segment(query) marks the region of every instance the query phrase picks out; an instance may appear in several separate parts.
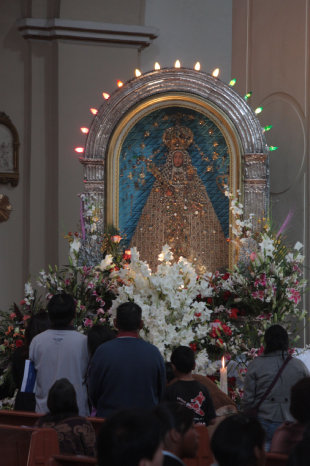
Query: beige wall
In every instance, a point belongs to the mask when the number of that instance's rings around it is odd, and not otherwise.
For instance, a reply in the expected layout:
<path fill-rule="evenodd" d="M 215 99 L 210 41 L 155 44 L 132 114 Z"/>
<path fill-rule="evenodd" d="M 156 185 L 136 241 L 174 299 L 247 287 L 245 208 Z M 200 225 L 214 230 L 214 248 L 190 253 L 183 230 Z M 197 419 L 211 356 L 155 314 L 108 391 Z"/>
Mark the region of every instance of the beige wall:
<path fill-rule="evenodd" d="M 280 147 L 277 151 L 270 154 L 271 206 L 271 214 L 275 227 L 280 226 L 290 210 L 295 214 L 286 232 L 288 241 L 293 244 L 297 241 L 304 242 L 306 249 L 306 262 L 309 267 L 309 151 L 309 28 L 309 0 L 233 0 L 233 32 L 232 75 L 238 79 L 236 89 L 241 93 L 252 90 L 253 94 L 250 104 L 255 108 L 261 104 L 264 108 L 260 118 L 262 125 L 273 124 L 273 128 L 267 135 L 267 144 Z M 309 294 L 307 294 L 304 305 L 309 309 Z M 309 278 L 309 271 L 305 268 L 305 275 Z"/>
<path fill-rule="evenodd" d="M 0 28 L 0 49 L 2 61 L 0 76 L 0 111 L 4 111 L 11 119 L 18 131 L 20 139 L 20 182 L 14 189 L 9 185 L 0 185 L 0 192 L 9 196 L 13 209 L 9 222 L 0 223 L 0 309 L 7 309 L 13 301 L 19 302 L 23 297 L 23 285 L 30 275 L 34 277 L 49 264 L 66 264 L 69 248 L 63 237 L 67 232 L 79 230 L 79 199 L 77 194 L 83 191 L 82 169 L 73 148 L 84 144 L 85 139 L 78 129 L 82 126 L 89 126 L 92 118 L 88 108 L 101 106 L 103 90 L 110 93 L 115 89 L 117 79 L 125 81 L 133 76 L 134 69 L 138 66 L 144 71 L 150 70 L 157 59 L 164 66 L 171 66 L 177 57 L 186 66 L 191 66 L 199 59 L 207 72 L 220 65 L 223 80 L 230 80 L 232 0 L 192 0 L 120 0 L 116 1 L 102 0 L 34 0 L 26 2 L 22 0 L 11 0 L 1 3 Z M 23 17 L 40 19 L 49 18 L 58 18 L 67 20 L 115 23 L 121 27 L 148 26 L 159 28 L 159 36 L 149 47 L 141 50 L 138 46 L 70 39 L 43 40 L 31 39 L 25 40 L 19 32 L 15 22 Z"/>

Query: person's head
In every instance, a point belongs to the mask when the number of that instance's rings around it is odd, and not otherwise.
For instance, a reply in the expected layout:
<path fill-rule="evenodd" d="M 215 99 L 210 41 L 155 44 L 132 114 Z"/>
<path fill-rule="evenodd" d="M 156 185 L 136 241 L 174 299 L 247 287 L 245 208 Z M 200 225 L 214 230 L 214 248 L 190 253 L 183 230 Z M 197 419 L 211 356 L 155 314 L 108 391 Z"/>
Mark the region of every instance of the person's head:
<path fill-rule="evenodd" d="M 310 396 L 309 398 L 310 390 L 310 377 L 305 377 L 297 382 L 291 389 L 291 394 L 290 411 L 292 415 L 295 419 L 301 423 L 305 423 L 310 422 Z"/>
<path fill-rule="evenodd" d="M 49 302 L 47 307 L 50 320 L 53 328 L 59 328 L 64 327 L 69 325 L 73 319 L 75 315 L 75 311 L 76 305 L 74 299 L 71 295 L 64 293 L 60 293 L 62 294 L 57 294 L 52 297 Z"/>
<path fill-rule="evenodd" d="M 194 352 L 190 347 L 186 346 L 180 346 L 173 350 L 171 357 L 171 362 L 173 366 L 173 370 L 178 374 L 190 374 L 195 367 L 195 356 Z"/>
<path fill-rule="evenodd" d="M 266 331 L 264 337 L 265 344 L 264 353 L 267 354 L 272 352 L 281 350 L 283 352 L 288 350 L 289 343 L 288 332 L 280 325 L 276 324 L 269 327 Z"/>
<path fill-rule="evenodd" d="M 160 420 L 162 427 L 162 431 L 164 434 L 164 448 L 180 458 L 192 458 L 196 456 L 199 444 L 198 443 L 199 437 L 194 424 L 194 415 L 193 411 L 182 405 L 176 402 L 167 402 L 159 405 L 154 411 Z"/>
<path fill-rule="evenodd" d="M 116 336 L 115 332 L 112 329 L 105 325 L 95 324 L 88 330 L 87 335 L 87 339 L 88 349 L 91 357 L 92 356 L 93 356 L 97 348 L 102 344 L 110 340 L 115 338 Z"/>
<path fill-rule="evenodd" d="M 249 417 L 243 414 L 233 414 L 222 421 L 215 430 L 211 440 L 211 448 L 215 458 L 219 466 L 260 466 L 265 464 L 265 454 L 264 449 L 265 433 L 258 420 L 252 417 Z"/>
<path fill-rule="evenodd" d="M 162 451 L 160 423 L 158 419 L 153 413 L 135 409 L 120 411 L 107 418 L 103 424 L 97 439 L 97 444 L 98 466 L 118 466 L 122 465 L 131 466 L 162 466 Z"/>
<path fill-rule="evenodd" d="M 173 154 L 173 162 L 174 166 L 178 168 L 182 166 L 183 164 L 184 159 L 184 155 L 181 150 L 176 150 Z"/>
<path fill-rule="evenodd" d="M 26 322 L 25 333 L 25 342 L 26 346 L 30 346 L 30 344 L 33 338 L 40 333 L 50 328 L 50 322 L 48 314 L 46 311 L 41 311 L 37 313 L 32 315 Z"/>
<path fill-rule="evenodd" d="M 133 302 L 127 302 L 118 306 L 116 316 L 114 323 L 117 329 L 123 331 L 136 331 L 143 327 L 143 322 L 141 318 L 142 312 L 140 306 Z"/>
<path fill-rule="evenodd" d="M 309 464 L 310 452 L 310 445 L 309 438 L 306 438 L 301 441 L 295 445 L 290 454 L 288 459 L 287 466 L 308 466 Z"/>
<path fill-rule="evenodd" d="M 71 383 L 67 378 L 63 378 L 56 381 L 51 387 L 48 393 L 47 404 L 50 414 L 55 415 L 61 415 L 65 413 L 70 413 L 78 415 L 79 412 L 76 397 L 76 392 L 74 387 Z"/>

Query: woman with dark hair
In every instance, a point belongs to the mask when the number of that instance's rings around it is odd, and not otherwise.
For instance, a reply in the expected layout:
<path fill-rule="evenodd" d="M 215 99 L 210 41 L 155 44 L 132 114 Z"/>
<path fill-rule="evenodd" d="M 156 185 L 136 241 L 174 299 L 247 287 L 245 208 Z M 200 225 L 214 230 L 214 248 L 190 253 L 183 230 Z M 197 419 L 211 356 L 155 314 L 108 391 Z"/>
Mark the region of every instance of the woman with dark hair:
<path fill-rule="evenodd" d="M 258 420 L 247 416 L 243 414 L 234 414 L 224 419 L 217 427 L 211 439 L 211 448 L 218 466 L 263 466 L 265 463 L 265 454 L 264 447 L 265 433 Z"/>
<path fill-rule="evenodd" d="M 21 388 L 24 374 L 25 362 L 29 357 L 29 349 L 32 338 L 51 327 L 47 311 L 41 311 L 31 316 L 25 323 L 24 345 L 16 349 L 12 356 L 12 375 L 15 385 L 18 389 L 14 405 L 14 410 L 31 411 L 35 411 L 36 402 L 35 399 L 35 394 L 30 392 L 21 392 Z"/>
<path fill-rule="evenodd" d="M 250 363 L 245 380 L 244 391 L 244 395 L 242 403 L 242 407 L 244 411 L 250 411 L 257 408 L 258 413 L 258 418 L 266 432 L 266 451 L 269 451 L 270 445 L 274 432 L 284 421 L 293 419 L 289 411 L 291 387 L 299 380 L 309 375 L 307 368 L 300 360 L 291 357 L 288 353 L 289 341 L 287 332 L 281 325 L 273 325 L 266 330 L 264 337 L 265 343 L 265 349 L 263 355 L 256 358 Z"/>
<path fill-rule="evenodd" d="M 272 441 L 270 451 L 276 453 L 289 454 L 295 445 L 302 440 L 306 426 L 310 421 L 310 377 L 305 377 L 299 381 L 291 388 L 291 393 L 290 411 L 296 422 L 286 421 L 275 431 Z"/>
<path fill-rule="evenodd" d="M 57 431 L 58 435 L 60 451 L 62 454 L 95 456 L 95 445 L 96 441 L 95 432 L 91 423 L 85 418 L 78 415 L 79 412 L 77 402 L 75 389 L 68 379 L 63 378 L 56 381 L 49 390 L 47 401 L 49 412 L 37 421 L 37 427 L 53 428 Z"/>

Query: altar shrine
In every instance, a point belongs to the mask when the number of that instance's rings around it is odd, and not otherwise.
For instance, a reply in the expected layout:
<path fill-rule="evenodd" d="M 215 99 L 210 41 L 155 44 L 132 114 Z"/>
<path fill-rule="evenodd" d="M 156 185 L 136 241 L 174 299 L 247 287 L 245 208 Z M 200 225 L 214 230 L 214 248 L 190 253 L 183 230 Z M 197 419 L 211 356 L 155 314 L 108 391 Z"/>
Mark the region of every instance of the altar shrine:
<path fill-rule="evenodd" d="M 240 192 L 246 219 L 251 213 L 258 229 L 258 220 L 266 216 L 269 200 L 268 148 L 259 120 L 244 98 L 240 96 L 227 84 L 207 73 L 185 68 L 172 68 L 148 72 L 125 83 L 104 101 L 94 118 L 87 138 L 84 155 L 80 160 L 84 167 L 84 179 L 85 191 L 81 196 L 81 216 L 83 239 L 81 258 L 90 265 L 100 262 L 101 252 L 94 234 L 112 226 L 117 228 L 129 247 L 136 246 L 142 258 L 155 270 L 158 263 L 157 258 L 164 244 L 169 244 L 176 260 L 183 256 L 192 262 L 199 273 L 225 269 L 234 265 L 238 255 L 231 240 L 234 220 L 230 212 L 230 199 L 227 192 L 238 198 Z"/>

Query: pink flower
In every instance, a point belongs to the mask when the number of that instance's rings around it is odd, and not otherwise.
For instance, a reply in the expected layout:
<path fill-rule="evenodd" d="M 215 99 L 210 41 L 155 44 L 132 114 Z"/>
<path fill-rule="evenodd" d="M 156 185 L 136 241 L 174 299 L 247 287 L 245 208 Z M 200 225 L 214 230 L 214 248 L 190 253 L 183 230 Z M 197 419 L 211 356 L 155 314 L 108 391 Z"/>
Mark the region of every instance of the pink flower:
<path fill-rule="evenodd" d="M 13 319 L 17 316 L 16 315 L 14 312 L 10 314 L 10 319 L 14 320 Z"/>
<path fill-rule="evenodd" d="M 104 314 L 105 314 L 105 311 L 101 308 L 100 307 L 97 311 L 97 315 Z"/>
<path fill-rule="evenodd" d="M 32 316 L 29 315 L 24 315 L 23 317 L 23 321 L 29 320 L 28 319 Z"/>
<path fill-rule="evenodd" d="M 296 290 L 292 288 L 290 288 L 289 291 L 290 295 L 288 297 L 289 301 L 294 301 L 295 304 L 298 304 L 301 298 L 300 293 Z"/>
<path fill-rule="evenodd" d="M 93 321 L 91 319 L 87 318 L 84 320 L 84 326 L 87 327 L 92 327 L 93 325 Z"/>
<path fill-rule="evenodd" d="M 255 252 L 252 252 L 250 255 L 250 259 L 252 262 L 255 261 L 255 260 L 257 256 Z"/>

